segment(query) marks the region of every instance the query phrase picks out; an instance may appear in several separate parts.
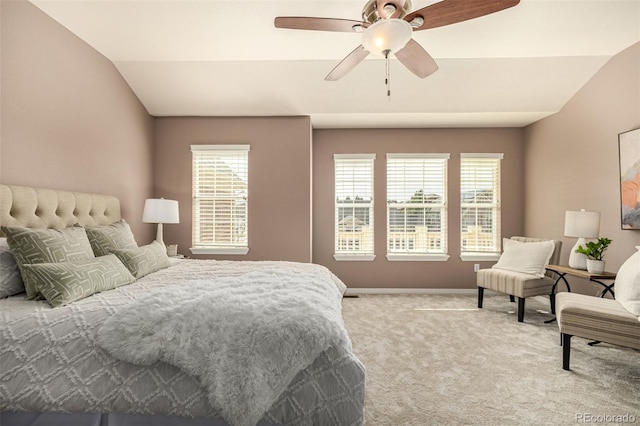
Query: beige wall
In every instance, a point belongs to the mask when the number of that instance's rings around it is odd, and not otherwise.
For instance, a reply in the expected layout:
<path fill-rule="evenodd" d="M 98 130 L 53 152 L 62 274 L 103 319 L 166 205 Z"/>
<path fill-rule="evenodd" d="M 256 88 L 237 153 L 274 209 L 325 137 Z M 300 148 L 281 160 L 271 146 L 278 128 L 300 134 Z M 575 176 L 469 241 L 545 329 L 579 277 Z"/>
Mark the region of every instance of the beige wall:
<path fill-rule="evenodd" d="M 167 244 L 179 244 L 179 253 L 188 254 L 191 243 L 191 144 L 249 144 L 249 209 L 248 213 L 249 253 L 245 256 L 214 256 L 218 259 L 249 260 L 283 260 L 307 262 L 311 261 L 311 187 L 311 127 L 309 117 L 202 117 L 180 118 L 156 118 L 155 182 L 156 186 L 156 196 L 179 200 L 180 206 L 180 224 L 164 226 L 164 239 Z"/>
<path fill-rule="evenodd" d="M 621 230 L 620 219 L 619 167 L 618 156 L 618 134 L 633 129 L 640 127 L 640 42 L 615 56 L 556 114 L 527 127 L 525 132 L 526 160 L 526 171 L 525 230 L 527 234 L 551 238 L 563 238 L 564 224 L 564 214 L 566 210 L 586 209 L 601 212 L 600 236 L 610 237 L 613 241 L 605 257 L 607 271 L 616 271 L 625 259 L 633 253 L 635 245 L 640 245 L 640 231 Z M 561 262 L 567 264 L 570 250 L 577 240 L 573 238 L 565 238 Z M 594 285 L 574 280 L 579 291 L 592 294 L 598 289 Z"/>
<path fill-rule="evenodd" d="M 125 219 L 130 222 L 138 240 L 148 240 L 153 234 L 153 226 L 141 223 L 143 202 L 153 191 L 152 171 L 153 121 L 125 81 L 110 61 L 49 17 L 29 2 L 1 0 L 0 4 L 1 24 L 1 52 L 0 179 L 1 183 L 110 194 L 120 198 Z"/>
<path fill-rule="evenodd" d="M 502 231 L 505 237 L 522 234 L 523 229 L 524 179 L 523 168 L 524 158 L 523 131 L 519 129 L 365 129 L 359 130 L 313 130 L 313 203 L 314 207 L 313 248 L 313 261 L 328 267 L 350 287 L 371 288 L 476 288 L 473 263 L 480 263 L 482 267 L 488 267 L 495 262 L 462 262 L 459 257 L 460 251 L 459 212 L 460 208 L 459 173 L 459 154 L 463 152 L 500 152 L 505 154 L 502 163 Z M 446 262 L 389 262 L 386 258 L 386 153 L 409 153 L 413 152 L 451 153 L 451 158 L 448 165 L 448 202 L 449 249 L 450 259 Z M 371 262 L 339 262 L 334 260 L 334 174 L 333 157 L 334 153 L 375 153 L 374 174 L 374 207 L 376 259 Z"/>

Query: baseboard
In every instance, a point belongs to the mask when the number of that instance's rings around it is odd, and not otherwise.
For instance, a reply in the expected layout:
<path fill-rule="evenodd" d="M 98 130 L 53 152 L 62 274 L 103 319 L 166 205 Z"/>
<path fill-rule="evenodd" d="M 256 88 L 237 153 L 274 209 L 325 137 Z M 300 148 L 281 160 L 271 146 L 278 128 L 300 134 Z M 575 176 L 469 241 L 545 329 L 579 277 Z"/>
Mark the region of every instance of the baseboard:
<path fill-rule="evenodd" d="M 450 289 L 444 288 L 440 289 L 432 288 L 347 288 L 345 295 L 378 295 L 401 294 L 477 294 L 477 289 Z"/>

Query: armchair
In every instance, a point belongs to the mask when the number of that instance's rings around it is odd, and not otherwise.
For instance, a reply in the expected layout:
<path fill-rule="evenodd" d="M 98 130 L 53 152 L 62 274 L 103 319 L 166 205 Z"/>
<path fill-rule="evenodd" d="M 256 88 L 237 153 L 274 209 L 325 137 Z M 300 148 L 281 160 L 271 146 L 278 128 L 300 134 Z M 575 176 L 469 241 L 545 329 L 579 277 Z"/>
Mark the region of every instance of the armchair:
<path fill-rule="evenodd" d="M 509 270 L 499 269 L 481 269 L 477 273 L 478 301 L 478 308 L 483 308 L 483 297 L 485 288 L 491 290 L 508 294 L 513 302 L 518 298 L 518 307 L 517 318 L 518 322 L 524 322 L 525 298 L 540 295 L 550 295 L 550 302 L 551 312 L 555 314 L 555 296 L 552 292 L 555 280 L 551 272 L 546 271 L 544 276 L 540 277 L 526 273 Z M 562 243 L 560 240 L 551 240 L 554 244 L 554 248 L 552 253 L 546 264 L 557 264 L 559 261 Z M 511 240 L 528 243 L 529 242 L 538 242 L 551 241 L 543 239 L 522 237 L 512 237 Z"/>

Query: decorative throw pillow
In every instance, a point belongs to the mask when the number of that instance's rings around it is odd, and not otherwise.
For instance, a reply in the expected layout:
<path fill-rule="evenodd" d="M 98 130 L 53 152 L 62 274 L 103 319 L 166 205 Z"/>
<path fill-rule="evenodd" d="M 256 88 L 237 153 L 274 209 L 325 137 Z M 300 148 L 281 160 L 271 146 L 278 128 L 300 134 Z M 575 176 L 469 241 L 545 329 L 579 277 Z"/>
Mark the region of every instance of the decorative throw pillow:
<path fill-rule="evenodd" d="M 156 240 L 150 244 L 133 249 L 123 250 L 114 250 L 114 254 L 118 257 L 131 273 L 138 279 L 148 274 L 171 266 L 170 261 L 166 253 L 165 247 Z"/>
<path fill-rule="evenodd" d="M 123 285 L 132 283 L 136 280 L 115 255 L 111 254 L 86 260 L 51 263 L 25 264 L 23 270 L 26 277 L 35 284 L 37 289 L 53 307 L 59 307 L 84 298 L 99 292 L 110 290 Z"/>
<path fill-rule="evenodd" d="M 640 318 L 640 251 L 637 250 L 631 257 L 626 260 L 620 268 L 617 274 L 615 284 L 615 299 L 628 311 Z M 635 249 L 640 250 L 640 246 Z"/>
<path fill-rule="evenodd" d="M 34 299 L 40 295 L 32 282 L 25 278 L 23 266 L 27 264 L 46 263 L 52 263 L 79 260 L 86 260 L 95 258 L 84 228 L 80 226 L 75 226 L 62 229 L 36 229 L 2 226 L 2 230 L 7 237 L 7 241 L 17 263 L 21 273 L 28 299 Z"/>
<path fill-rule="evenodd" d="M 126 221 L 122 220 L 106 226 L 86 227 L 85 229 L 95 256 L 104 256 L 118 249 L 132 249 L 138 247 L 133 234 L 129 225 Z"/>
<path fill-rule="evenodd" d="M 18 266 L 13 255 L 10 250 L 6 238 L 0 238 L 0 298 L 5 298 L 25 291 L 24 285 L 21 278 Z"/>
<path fill-rule="evenodd" d="M 538 242 L 521 242 L 505 238 L 503 241 L 503 252 L 499 260 L 492 268 L 508 270 L 529 274 L 539 277 L 543 277 L 545 272 L 545 266 L 547 265 L 555 247 L 553 240 Z"/>

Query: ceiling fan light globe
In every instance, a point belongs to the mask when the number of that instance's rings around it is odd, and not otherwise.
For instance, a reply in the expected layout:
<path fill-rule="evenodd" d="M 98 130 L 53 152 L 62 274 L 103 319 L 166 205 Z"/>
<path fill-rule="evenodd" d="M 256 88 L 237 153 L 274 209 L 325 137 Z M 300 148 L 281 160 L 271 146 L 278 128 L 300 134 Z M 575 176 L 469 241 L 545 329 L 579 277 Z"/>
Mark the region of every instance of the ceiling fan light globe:
<path fill-rule="evenodd" d="M 401 19 L 382 19 L 369 26 L 364 32 L 362 36 L 362 46 L 368 51 L 376 55 L 383 57 L 385 56 L 384 52 L 387 51 L 393 53 L 403 48 L 411 38 L 413 29 L 409 23 Z"/>

